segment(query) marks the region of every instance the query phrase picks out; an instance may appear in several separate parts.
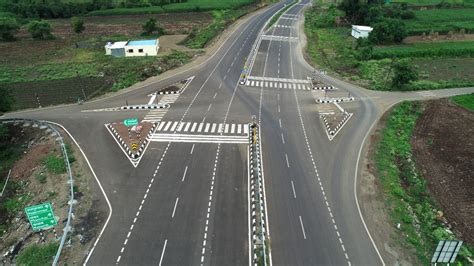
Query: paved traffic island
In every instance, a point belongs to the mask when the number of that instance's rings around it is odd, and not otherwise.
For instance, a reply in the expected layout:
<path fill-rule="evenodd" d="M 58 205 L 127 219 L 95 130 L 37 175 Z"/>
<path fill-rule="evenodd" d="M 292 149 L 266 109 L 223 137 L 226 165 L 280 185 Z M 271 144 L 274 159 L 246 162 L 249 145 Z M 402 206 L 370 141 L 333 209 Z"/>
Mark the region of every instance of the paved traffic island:
<path fill-rule="evenodd" d="M 157 125 L 156 123 L 146 122 L 138 122 L 138 119 L 127 119 L 121 122 L 116 122 L 105 125 L 106 127 L 119 145 L 123 151 L 133 162 L 137 162 L 141 157 L 143 155 L 150 138 Z"/>

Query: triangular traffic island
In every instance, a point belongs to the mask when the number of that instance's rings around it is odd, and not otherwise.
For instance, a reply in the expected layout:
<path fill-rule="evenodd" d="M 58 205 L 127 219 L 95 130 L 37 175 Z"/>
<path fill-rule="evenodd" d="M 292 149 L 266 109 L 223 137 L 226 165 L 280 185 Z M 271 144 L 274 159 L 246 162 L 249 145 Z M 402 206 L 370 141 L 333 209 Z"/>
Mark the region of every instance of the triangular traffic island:
<path fill-rule="evenodd" d="M 320 114 L 320 118 L 323 124 L 326 131 L 327 137 L 328 135 L 329 140 L 332 140 L 342 128 L 349 120 L 352 117 L 353 113 L 349 113 L 349 112 L 344 111 L 342 112 L 337 112 L 325 114 Z"/>
<path fill-rule="evenodd" d="M 135 168 L 139 163 L 148 146 L 150 139 L 152 135 L 156 129 L 157 123 L 143 122 L 138 123 L 138 119 L 128 119 L 121 122 L 117 122 L 105 124 L 105 126 L 109 132 L 113 137 L 119 146 Z"/>

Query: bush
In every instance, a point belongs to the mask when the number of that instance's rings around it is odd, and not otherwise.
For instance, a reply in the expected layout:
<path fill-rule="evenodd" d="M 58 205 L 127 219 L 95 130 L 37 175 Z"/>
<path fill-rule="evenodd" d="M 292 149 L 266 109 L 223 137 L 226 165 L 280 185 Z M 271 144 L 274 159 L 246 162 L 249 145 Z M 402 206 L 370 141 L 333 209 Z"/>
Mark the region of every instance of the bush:
<path fill-rule="evenodd" d="M 3 40 L 10 41 L 15 39 L 15 34 L 17 34 L 20 27 L 19 24 L 15 18 L 11 17 L 0 17 L 0 36 Z"/>
<path fill-rule="evenodd" d="M 149 35 L 153 33 L 153 32 L 157 30 L 156 19 L 154 18 L 149 18 L 149 20 L 145 22 L 142 26 L 144 33 L 145 34 Z"/>
<path fill-rule="evenodd" d="M 411 61 L 404 59 L 401 60 L 395 63 L 394 68 L 394 76 L 392 79 L 392 86 L 399 89 L 403 88 L 404 86 L 412 81 L 414 81 L 418 79 L 418 69 L 411 62 Z"/>
<path fill-rule="evenodd" d="M 14 99 L 11 93 L 11 90 L 6 88 L 0 87 L 0 113 L 11 111 L 14 103 Z"/>
<path fill-rule="evenodd" d="M 17 264 L 22 265 L 46 265 L 51 264 L 59 246 L 59 243 L 52 243 L 43 246 L 37 244 L 33 244 L 20 252 L 16 260 Z"/>
<path fill-rule="evenodd" d="M 44 20 L 39 20 L 41 21 L 31 21 L 28 25 L 28 30 L 33 38 L 34 39 L 42 40 L 47 39 L 51 39 L 54 37 L 51 33 L 51 27 L 50 23 Z"/>
<path fill-rule="evenodd" d="M 373 31 L 369 35 L 369 39 L 372 43 L 376 44 L 380 44 L 399 43 L 408 35 L 407 32 L 406 27 L 403 21 L 399 19 L 386 18 L 376 23 L 373 27 Z"/>
<path fill-rule="evenodd" d="M 76 17 L 72 17 L 71 20 L 71 26 L 74 32 L 78 34 L 84 31 L 85 29 L 84 22 L 82 18 Z"/>

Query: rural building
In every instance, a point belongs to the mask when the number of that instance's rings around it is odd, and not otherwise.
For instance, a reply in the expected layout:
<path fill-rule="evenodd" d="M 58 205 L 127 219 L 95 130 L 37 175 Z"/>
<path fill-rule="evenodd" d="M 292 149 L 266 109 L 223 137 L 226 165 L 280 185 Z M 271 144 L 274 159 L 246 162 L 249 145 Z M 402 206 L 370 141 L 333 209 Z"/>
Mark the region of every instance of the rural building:
<path fill-rule="evenodd" d="M 359 38 L 367 38 L 369 34 L 373 29 L 373 28 L 368 26 L 352 25 L 352 30 L 351 34 L 354 38 L 358 39 Z"/>
<path fill-rule="evenodd" d="M 158 54 L 159 46 L 159 42 L 158 38 L 153 40 L 143 40 L 115 42 L 115 43 L 108 42 L 105 46 L 106 55 L 111 55 L 115 57 L 119 57 L 142 56 L 155 56 Z"/>

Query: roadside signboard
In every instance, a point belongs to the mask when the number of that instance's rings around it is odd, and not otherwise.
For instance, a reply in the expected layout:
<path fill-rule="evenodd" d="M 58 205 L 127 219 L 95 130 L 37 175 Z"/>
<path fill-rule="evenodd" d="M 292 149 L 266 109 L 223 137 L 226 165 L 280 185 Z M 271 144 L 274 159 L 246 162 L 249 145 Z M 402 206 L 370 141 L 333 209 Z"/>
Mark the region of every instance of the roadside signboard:
<path fill-rule="evenodd" d="M 52 227 L 56 225 L 57 223 L 52 207 L 50 203 L 44 203 L 38 205 L 26 207 L 25 210 L 26 214 L 31 225 L 33 230 L 36 231 L 43 229 Z"/>
<path fill-rule="evenodd" d="M 136 118 L 132 118 L 128 119 L 125 119 L 123 122 L 126 127 L 134 126 L 138 124 L 138 119 Z"/>

